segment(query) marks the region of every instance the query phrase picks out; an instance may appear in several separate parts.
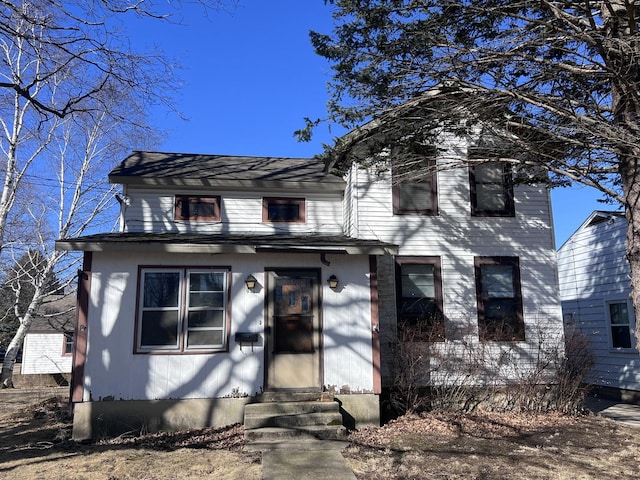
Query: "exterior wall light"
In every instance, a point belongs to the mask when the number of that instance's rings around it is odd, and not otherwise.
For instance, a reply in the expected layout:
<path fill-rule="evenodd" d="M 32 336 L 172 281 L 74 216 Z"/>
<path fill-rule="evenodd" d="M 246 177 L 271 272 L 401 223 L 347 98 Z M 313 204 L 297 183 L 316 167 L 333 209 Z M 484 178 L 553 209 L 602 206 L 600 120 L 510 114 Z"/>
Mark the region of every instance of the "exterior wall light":
<path fill-rule="evenodd" d="M 331 275 L 328 280 L 328 284 L 331 289 L 334 289 L 338 287 L 339 282 L 336 276 L 335 275 Z"/>
<path fill-rule="evenodd" d="M 251 275 L 250 275 L 246 278 L 245 283 L 245 284 L 248 290 L 252 291 L 256 286 L 257 282 L 256 278 Z"/>

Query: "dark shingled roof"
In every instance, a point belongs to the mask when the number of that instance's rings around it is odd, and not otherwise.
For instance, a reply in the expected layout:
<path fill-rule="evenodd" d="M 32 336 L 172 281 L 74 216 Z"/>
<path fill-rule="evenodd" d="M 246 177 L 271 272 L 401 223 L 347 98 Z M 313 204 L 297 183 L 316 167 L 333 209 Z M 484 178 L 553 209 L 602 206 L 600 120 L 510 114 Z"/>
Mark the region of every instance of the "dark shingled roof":
<path fill-rule="evenodd" d="M 128 157 L 109 174 L 109 182 L 114 183 L 131 184 L 182 185 L 253 186 L 321 186 L 343 190 L 345 183 L 341 177 L 325 172 L 325 164 L 318 159 L 300 158 L 255 157 L 174 153 L 146 152 L 136 151 Z"/>
<path fill-rule="evenodd" d="M 293 251 L 301 253 L 329 253 L 374 254 L 397 253 L 397 245 L 375 240 L 358 239 L 341 235 L 291 234 L 255 235 L 247 234 L 210 234 L 188 233 L 141 233 L 130 232 L 98 234 L 70 239 L 63 239 L 56 241 L 56 248 L 62 250 L 107 251 L 152 251 L 192 253 L 255 253 L 261 251 Z"/>
<path fill-rule="evenodd" d="M 30 327 L 30 332 L 69 332 L 74 330 L 76 313 L 75 309 L 76 301 L 76 297 L 73 293 L 69 295 L 53 295 L 46 297 L 41 306 Z"/>

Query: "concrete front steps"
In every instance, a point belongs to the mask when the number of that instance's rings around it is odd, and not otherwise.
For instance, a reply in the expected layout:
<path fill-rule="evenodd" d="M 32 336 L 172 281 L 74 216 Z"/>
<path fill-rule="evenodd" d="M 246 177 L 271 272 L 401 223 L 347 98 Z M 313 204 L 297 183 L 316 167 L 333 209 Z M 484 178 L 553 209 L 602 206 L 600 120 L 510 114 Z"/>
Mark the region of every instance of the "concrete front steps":
<path fill-rule="evenodd" d="M 259 399 L 260 403 L 246 404 L 244 414 L 245 439 L 249 443 L 272 443 L 319 439 L 324 440 L 343 440 L 346 436 L 346 432 L 339 409 L 339 404 L 331 399 L 325 398 L 321 400 L 319 395 L 301 394 L 263 394 Z"/>

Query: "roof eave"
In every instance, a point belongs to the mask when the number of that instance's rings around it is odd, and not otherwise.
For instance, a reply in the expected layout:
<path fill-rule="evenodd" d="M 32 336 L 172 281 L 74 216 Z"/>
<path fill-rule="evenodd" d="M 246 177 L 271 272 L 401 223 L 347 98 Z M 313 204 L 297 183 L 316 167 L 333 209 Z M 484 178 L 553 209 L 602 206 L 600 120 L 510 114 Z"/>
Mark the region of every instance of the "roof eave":
<path fill-rule="evenodd" d="M 325 253 L 359 255 L 397 255 L 398 247 L 394 245 L 311 245 L 307 246 L 282 244 L 278 245 L 258 245 L 254 243 L 234 244 L 223 244 L 175 243 L 134 241 L 120 242 L 98 242 L 70 239 L 72 240 L 59 240 L 54 243 L 57 250 L 70 251 L 109 252 L 136 252 L 169 253 L 218 254 L 253 254 L 268 251 L 274 253 Z"/>
<path fill-rule="evenodd" d="M 109 182 L 113 184 L 132 185 L 152 187 L 158 187 L 175 186 L 186 187 L 215 188 L 219 190 L 254 189 L 280 189 L 325 192 L 344 192 L 347 183 L 340 179 L 328 181 L 320 179 L 316 181 L 310 182 L 279 181 L 273 180 L 241 180 L 198 178 L 149 177 L 137 177 L 110 175 Z"/>

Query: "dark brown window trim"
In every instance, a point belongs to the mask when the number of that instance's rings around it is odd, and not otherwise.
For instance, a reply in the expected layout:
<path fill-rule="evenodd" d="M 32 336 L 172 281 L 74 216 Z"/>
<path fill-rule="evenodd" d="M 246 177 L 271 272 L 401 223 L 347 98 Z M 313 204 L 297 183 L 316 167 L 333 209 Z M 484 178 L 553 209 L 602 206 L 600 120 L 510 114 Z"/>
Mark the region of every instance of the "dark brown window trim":
<path fill-rule="evenodd" d="M 488 155 L 490 154 L 480 149 L 470 149 L 469 154 L 469 159 L 480 159 L 487 158 L 487 161 L 480 163 L 502 163 L 505 182 L 502 185 L 505 196 L 505 208 L 498 210 L 483 209 L 478 207 L 477 190 L 477 184 L 475 176 L 475 165 L 470 165 L 469 170 L 470 193 L 471 209 L 471 215 L 481 217 L 515 217 L 514 187 L 513 178 L 510 164 L 498 160 L 492 161 Z M 491 155 L 495 155 L 494 151 Z"/>
<path fill-rule="evenodd" d="M 436 313 L 439 317 L 435 329 L 427 335 L 427 338 L 418 338 L 414 341 L 433 341 L 437 342 L 445 340 L 445 319 L 443 311 L 443 297 L 441 267 L 441 257 L 437 256 L 396 256 L 396 297 L 398 300 L 397 307 L 398 329 L 398 334 L 402 331 L 400 305 L 400 301 L 402 297 L 401 270 L 403 265 L 434 265 L 434 286 Z"/>
<path fill-rule="evenodd" d="M 68 357 L 73 356 L 74 342 L 74 338 L 73 340 L 74 333 L 72 332 L 63 332 L 62 357 Z M 66 348 L 69 343 L 68 338 L 71 337 L 71 348 L 69 352 L 66 351 Z"/>
<path fill-rule="evenodd" d="M 525 341 L 525 328 L 523 312 L 522 293 L 519 258 L 517 257 L 495 256 L 491 257 L 474 257 L 474 263 L 478 317 L 479 337 L 481 341 L 491 341 L 512 342 Z M 515 318 L 511 330 L 499 332 L 489 332 L 486 327 L 485 308 L 486 300 L 483 294 L 481 271 L 483 266 L 488 265 L 511 265 L 513 268 L 513 286 L 515 295 L 514 300 Z"/>
<path fill-rule="evenodd" d="M 136 307 L 134 323 L 134 332 L 133 353 L 143 355 L 201 355 L 221 353 L 229 353 L 229 348 L 231 325 L 231 303 L 232 281 L 232 273 L 231 266 L 210 266 L 188 265 L 138 265 L 136 292 Z M 179 334 L 180 336 L 178 349 L 141 349 L 138 344 L 140 303 L 141 299 L 142 270 L 151 269 L 160 271 L 175 270 L 204 270 L 225 271 L 227 276 L 226 286 L 227 290 L 226 301 L 225 314 L 224 347 L 216 349 L 185 349 L 184 344 L 184 332 L 187 330 L 183 327 Z M 181 289 L 180 293 L 183 298 L 187 294 L 186 289 L 181 285 Z M 182 319 L 184 319 L 184 310 L 180 314 Z"/>
<path fill-rule="evenodd" d="M 410 179 L 404 180 L 399 176 L 397 165 L 392 164 L 392 195 L 393 211 L 394 215 L 421 215 L 438 216 L 438 210 L 437 174 L 435 170 L 436 160 L 428 160 L 427 164 L 429 168 L 434 168 L 433 173 L 429 175 L 428 179 L 420 180 L 414 180 Z M 401 207 L 400 192 L 403 184 L 424 184 L 430 186 L 431 203 L 432 207 L 428 209 L 410 209 Z"/>
<path fill-rule="evenodd" d="M 263 197 L 262 202 L 262 221 L 272 223 L 306 223 L 306 198 L 272 197 Z M 269 204 L 286 205 L 286 206 L 293 205 L 298 206 L 299 212 L 298 218 L 294 219 L 275 219 L 269 218 Z"/>
<path fill-rule="evenodd" d="M 181 221 L 220 221 L 221 215 L 221 196 L 204 196 L 182 195 L 176 195 L 174 201 L 174 219 Z M 185 201 L 187 205 L 202 203 L 213 204 L 214 215 L 201 216 L 197 214 L 193 215 L 190 212 L 190 208 L 185 208 Z"/>

